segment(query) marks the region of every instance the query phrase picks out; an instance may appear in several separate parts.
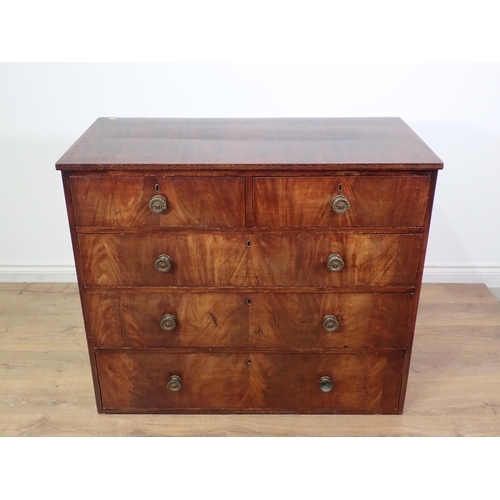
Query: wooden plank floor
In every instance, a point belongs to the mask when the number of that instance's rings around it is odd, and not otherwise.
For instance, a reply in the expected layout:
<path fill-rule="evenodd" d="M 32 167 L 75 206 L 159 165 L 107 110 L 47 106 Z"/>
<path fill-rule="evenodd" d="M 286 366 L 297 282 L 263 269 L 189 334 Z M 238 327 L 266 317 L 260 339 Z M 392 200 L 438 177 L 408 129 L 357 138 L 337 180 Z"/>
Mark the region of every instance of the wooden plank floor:
<path fill-rule="evenodd" d="M 96 411 L 78 293 L 76 284 L 5 284 L 0 284 L 0 436 L 329 436 L 500 436 L 500 304 L 484 285 L 423 285 L 405 409 L 403 416 L 213 415 L 99 415 Z"/>

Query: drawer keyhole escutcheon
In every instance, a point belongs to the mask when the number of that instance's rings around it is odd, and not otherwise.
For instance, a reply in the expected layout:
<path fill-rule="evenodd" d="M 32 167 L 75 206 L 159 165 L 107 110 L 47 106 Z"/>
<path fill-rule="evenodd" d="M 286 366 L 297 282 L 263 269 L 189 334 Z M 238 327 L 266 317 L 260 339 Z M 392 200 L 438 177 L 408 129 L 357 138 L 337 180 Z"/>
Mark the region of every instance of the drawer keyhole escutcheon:
<path fill-rule="evenodd" d="M 172 314 L 164 314 L 160 321 L 160 326 L 163 330 L 168 331 L 172 331 L 176 329 L 177 323 L 176 317 Z"/>
<path fill-rule="evenodd" d="M 319 380 L 319 387 L 322 392 L 329 392 L 333 389 L 334 385 L 332 379 L 328 376 L 321 376 Z"/>
<path fill-rule="evenodd" d="M 341 195 L 336 195 L 333 199 L 331 204 L 332 206 L 333 211 L 338 214 L 342 214 L 347 212 L 350 208 L 350 203 L 345 196 Z M 340 184 L 339 187 L 339 191 L 341 187 L 341 185 Z"/>
<path fill-rule="evenodd" d="M 167 384 L 167 389 L 172 392 L 179 392 L 182 388 L 182 380 L 180 376 L 176 375 L 171 375 L 173 376 L 170 376 L 168 381 Z"/>
<path fill-rule="evenodd" d="M 322 322 L 324 330 L 327 332 L 334 332 L 338 329 L 340 325 L 338 319 L 333 315 L 325 315 Z"/>
<path fill-rule="evenodd" d="M 160 188 L 159 184 L 155 184 L 155 191 L 158 192 L 160 191 Z"/>
<path fill-rule="evenodd" d="M 165 197 L 164 197 L 160 195 L 156 195 L 151 198 L 151 199 L 149 203 L 149 207 L 152 212 L 157 214 L 161 214 L 165 212 L 167 208 L 167 203 Z M 157 184 L 158 188 L 159 190 L 159 186 Z"/>
<path fill-rule="evenodd" d="M 246 365 L 251 365 L 252 362 L 250 358 L 248 358 L 246 362 L 248 364 Z"/>
<path fill-rule="evenodd" d="M 164 272 L 165 273 L 170 271 L 172 266 L 172 261 L 170 257 L 168 255 L 164 254 L 160 254 L 157 258 L 154 264 L 155 269 L 160 272 Z"/>
<path fill-rule="evenodd" d="M 332 254 L 328 257 L 327 262 L 327 269 L 332 272 L 337 272 L 341 271 L 344 267 L 344 262 L 342 258 L 339 254 Z"/>
<path fill-rule="evenodd" d="M 250 240 L 247 240 L 246 244 L 247 248 L 250 248 L 251 246 L 251 244 Z"/>
<path fill-rule="evenodd" d="M 247 298 L 247 301 L 246 302 L 248 306 L 250 306 L 252 302 L 251 298 Z"/>
<path fill-rule="evenodd" d="M 343 187 L 343 185 L 341 184 L 338 185 L 338 190 L 339 192 L 342 191 Z"/>

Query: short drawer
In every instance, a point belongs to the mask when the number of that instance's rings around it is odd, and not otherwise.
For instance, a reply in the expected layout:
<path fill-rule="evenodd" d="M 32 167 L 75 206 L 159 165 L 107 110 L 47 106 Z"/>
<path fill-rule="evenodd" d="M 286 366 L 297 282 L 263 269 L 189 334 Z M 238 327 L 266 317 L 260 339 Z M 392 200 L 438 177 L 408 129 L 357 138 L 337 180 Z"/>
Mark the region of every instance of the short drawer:
<path fill-rule="evenodd" d="M 375 293 L 341 293 L 319 292 L 310 293 L 258 292 L 243 293 L 163 292 L 128 291 L 107 293 L 99 292 L 87 293 L 86 299 L 90 315 L 90 326 L 94 345 L 99 348 L 140 347 L 257 347 L 270 348 L 279 347 L 332 348 L 405 348 L 413 294 Z"/>
<path fill-rule="evenodd" d="M 245 179 L 240 177 L 84 177 L 72 176 L 70 183 L 76 226 L 83 227 L 116 228 L 143 227 L 241 227 L 245 225 Z"/>
<path fill-rule="evenodd" d="M 319 226 L 342 227 L 354 226 L 411 227 L 422 227 L 424 223 L 430 184 L 430 176 L 353 176 L 331 177 L 254 177 L 254 224 L 258 227 L 304 227 Z"/>
<path fill-rule="evenodd" d="M 80 234 L 78 238 L 86 286 L 163 286 L 167 285 L 184 286 L 326 286 L 330 287 L 351 286 L 411 286 L 415 284 L 420 249 L 422 238 L 421 234 L 385 234 L 277 233 L 273 232 L 245 234 L 231 232 L 221 233 L 171 233 L 165 234 L 131 235 L 127 234 Z M 158 269 L 167 268 L 167 273 Z"/>
<path fill-rule="evenodd" d="M 401 382 L 404 355 L 396 351 L 380 354 L 325 354 L 237 352 L 227 353 L 168 353 L 151 350 L 114 352 L 100 351 L 96 353 L 98 371 L 104 410 L 122 412 L 231 412 L 350 413 L 396 413 Z"/>

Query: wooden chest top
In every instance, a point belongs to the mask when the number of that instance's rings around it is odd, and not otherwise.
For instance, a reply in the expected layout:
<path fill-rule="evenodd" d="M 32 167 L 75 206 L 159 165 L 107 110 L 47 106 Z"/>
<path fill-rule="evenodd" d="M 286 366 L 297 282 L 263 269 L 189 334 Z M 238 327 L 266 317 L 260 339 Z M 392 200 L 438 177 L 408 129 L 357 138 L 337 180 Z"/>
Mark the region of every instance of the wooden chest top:
<path fill-rule="evenodd" d="M 399 118 L 283 118 L 253 119 L 119 118 L 99 118 L 62 157 L 56 164 L 58 170 L 77 170 L 88 166 L 94 170 L 163 169 L 181 165 L 184 169 L 208 167 L 239 169 L 250 166 L 254 169 L 302 169 L 307 168 L 337 170 L 355 166 L 357 170 L 368 170 L 394 168 L 401 169 L 442 169 L 442 162 L 414 132 Z"/>

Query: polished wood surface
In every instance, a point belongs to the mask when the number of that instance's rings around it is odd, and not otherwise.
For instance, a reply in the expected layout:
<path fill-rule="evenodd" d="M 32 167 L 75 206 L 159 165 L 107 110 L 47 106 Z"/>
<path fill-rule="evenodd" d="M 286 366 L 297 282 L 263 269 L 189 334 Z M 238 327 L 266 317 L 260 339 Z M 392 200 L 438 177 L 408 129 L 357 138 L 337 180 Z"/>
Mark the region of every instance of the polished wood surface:
<path fill-rule="evenodd" d="M 353 413 L 397 413 L 398 401 L 404 355 L 396 351 L 390 351 L 384 354 L 331 354 L 277 353 L 267 354 L 256 351 L 211 353 L 190 353 L 166 351 L 161 352 L 144 350 L 115 352 L 102 350 L 96 353 L 104 409 L 125 412 L 154 412 L 166 409 L 177 411 L 213 411 L 219 413 L 242 411 L 246 413 L 272 413 L 278 411 L 289 413 Z M 182 389 L 176 393 L 167 390 L 167 383 L 171 375 L 179 375 L 182 380 Z M 329 392 L 322 392 L 319 387 L 319 378 L 326 375 L 333 379 L 333 389 Z"/>
<path fill-rule="evenodd" d="M 93 341 L 97 348 L 139 347 L 296 347 L 349 349 L 353 348 L 376 349 L 389 348 L 402 349 L 407 347 L 408 320 L 413 298 L 413 294 L 373 293 L 330 293 L 326 292 L 304 293 L 277 292 L 261 293 L 215 293 L 128 291 L 124 293 L 88 293 L 87 297 Z M 160 326 L 160 320 L 164 314 L 174 314 L 177 320 L 176 328 L 172 331 L 163 331 Z M 322 326 L 323 317 L 332 313 L 338 320 L 340 325 L 337 331 L 327 332 Z"/>
<path fill-rule="evenodd" d="M 429 176 L 330 176 L 326 177 L 254 177 L 254 226 L 267 227 L 303 227 L 326 226 L 334 227 L 365 226 L 417 227 L 423 226 L 429 190 Z M 350 209 L 344 213 L 335 213 L 332 207 L 333 196 L 343 196 L 350 202 Z"/>
<path fill-rule="evenodd" d="M 212 167 L 233 169 L 250 164 L 255 169 L 265 170 L 271 165 L 275 167 L 320 169 L 324 167 L 331 169 L 356 166 L 359 170 L 386 169 L 392 167 L 430 170 L 442 168 L 442 162 L 410 128 L 399 118 L 286 118 L 250 119 L 116 118 L 99 118 L 56 164 L 59 170 L 99 169 L 104 170 L 128 170 L 164 168 L 179 166 L 186 168 Z"/>
<path fill-rule="evenodd" d="M 296 293 L 284 292 L 282 293 L 262 293 L 248 294 L 251 300 L 250 311 L 249 334 L 251 345 L 259 347 L 273 346 L 310 347 L 348 349 L 355 348 L 370 349 L 393 348 L 398 349 L 407 347 L 408 317 L 413 298 L 413 294 L 371 293 Z M 328 332 L 323 328 L 322 321 L 325 315 L 335 315 L 339 323 L 339 329 L 333 332 Z"/>
<path fill-rule="evenodd" d="M 401 119 L 260 119 L 242 120 L 99 119 L 56 165 L 62 171 L 90 357 L 94 376 L 97 411 L 181 411 L 185 406 L 157 405 L 154 394 L 161 398 L 154 369 L 165 361 L 196 358 L 201 382 L 224 371 L 232 372 L 232 357 L 241 351 L 265 357 L 256 376 L 263 381 L 256 393 L 248 386 L 250 402 L 243 406 L 231 399 L 220 408 L 229 392 L 221 386 L 208 398 L 215 406 L 205 405 L 201 392 L 198 407 L 189 402 L 189 411 L 318 411 L 313 399 L 251 407 L 252 403 L 278 386 L 282 398 L 286 392 L 280 378 L 271 375 L 273 365 L 282 376 L 296 367 L 298 380 L 323 359 L 353 359 L 352 365 L 339 363 L 341 371 L 364 374 L 364 360 L 375 357 L 372 373 L 380 375 L 350 392 L 355 404 L 330 405 L 330 412 L 402 412 L 436 176 L 443 164 Z M 161 315 L 176 313 L 153 301 L 140 312 L 131 300 L 135 293 L 163 293 L 209 293 L 212 297 L 177 305 L 184 318 L 168 320 L 184 331 L 176 346 L 164 332 L 157 338 Z M 308 295 L 327 291 L 348 294 L 404 293 L 392 305 L 360 297 L 344 304 L 336 302 L 343 323 L 338 336 L 320 334 L 322 301 Z M 140 405 L 103 405 L 121 391 L 124 398 L 129 392 Z M 332 196 L 342 193 L 341 204 L 352 203 L 346 214 L 332 214 Z M 367 403 L 367 390 L 387 395 L 389 403 Z M 256 294 L 256 307 L 251 307 L 252 297 L 248 297 L 245 313 L 237 293 Z M 211 321 L 203 338 L 193 325 Z M 288 355 L 296 361 L 307 355 L 307 363 L 278 361 Z M 243 386 L 246 379 L 236 368 L 233 374 Z M 206 314 L 186 310 L 199 305 Z M 216 299 L 215 294 L 228 294 L 228 301 Z M 264 305 L 260 293 L 272 293 Z M 117 372 L 129 373 L 130 379 L 116 377 Z M 382 326 L 381 310 L 385 312 L 387 326 Z M 143 360 L 136 372 L 133 363 Z M 101 392 L 107 379 L 107 394 Z M 331 267 L 331 258 L 340 268 Z"/>
<path fill-rule="evenodd" d="M 76 223 L 78 227 L 239 227 L 245 226 L 245 179 L 233 177 L 132 177 L 123 178 L 89 177 L 76 177 L 70 178 L 71 190 Z M 166 199 L 167 209 L 162 214 L 152 213 L 148 204 L 154 195 L 161 195 Z"/>
<path fill-rule="evenodd" d="M 500 344 L 500 305 L 484 285 L 438 285 L 424 284 L 422 288 L 405 409 L 404 415 L 98 415 L 95 410 L 95 402 L 77 284 L 5 284 L 0 285 L 0 436 L 331 436 L 500 436 Z"/>
<path fill-rule="evenodd" d="M 113 347 L 183 347 L 244 346 L 249 339 L 248 323 L 249 307 L 247 303 L 248 294 L 227 293 L 149 292 L 132 292 L 123 293 L 87 293 L 87 299 L 90 315 L 91 330 L 95 345 L 100 348 Z M 177 320 L 177 327 L 172 331 L 161 330 L 160 321 L 164 314 L 174 314 Z"/>
<path fill-rule="evenodd" d="M 113 234 L 78 234 L 85 285 L 89 287 L 102 286 L 258 286 L 262 287 L 269 286 L 413 286 L 415 282 L 422 236 L 418 234 L 334 234 L 327 232 L 313 232 L 306 234 L 291 232 L 228 232 L 223 233 L 207 232 L 158 233 L 153 235 Z M 164 273 L 155 270 L 154 263 L 159 254 L 167 254 L 173 260 L 172 271 Z M 346 264 L 341 272 L 330 272 L 325 265 L 330 254 L 339 254 Z"/>

